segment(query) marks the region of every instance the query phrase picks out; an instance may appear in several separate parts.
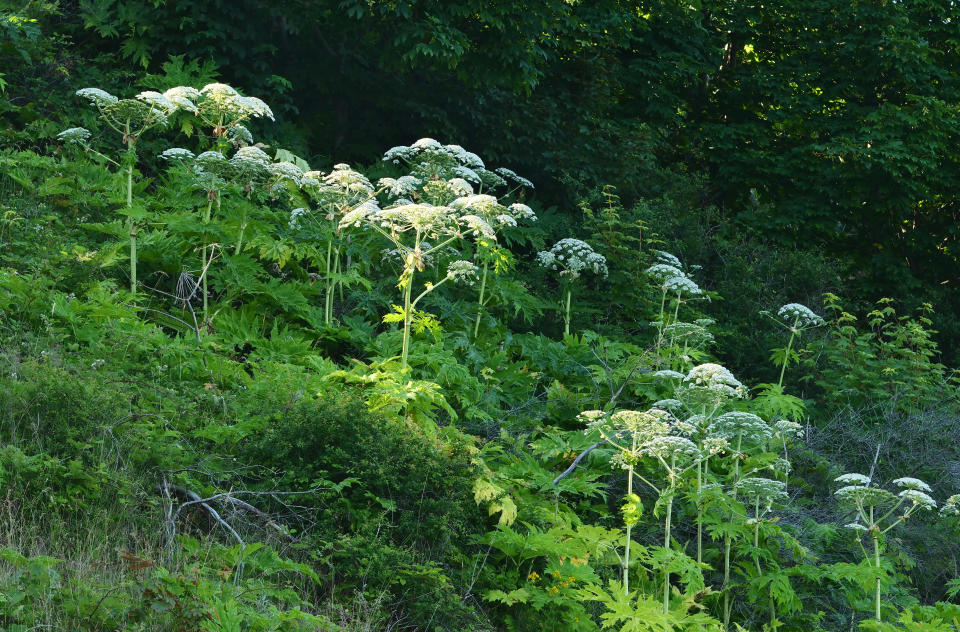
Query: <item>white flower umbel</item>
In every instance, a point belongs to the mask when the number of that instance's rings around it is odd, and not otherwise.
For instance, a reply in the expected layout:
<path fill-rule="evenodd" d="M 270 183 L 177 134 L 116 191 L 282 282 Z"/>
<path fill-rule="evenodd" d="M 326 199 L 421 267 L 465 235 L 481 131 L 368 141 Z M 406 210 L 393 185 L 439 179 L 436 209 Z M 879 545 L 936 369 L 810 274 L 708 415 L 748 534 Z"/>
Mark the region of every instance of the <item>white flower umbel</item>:
<path fill-rule="evenodd" d="M 194 114 L 212 129 L 215 138 L 226 138 L 230 127 L 252 118 L 267 118 L 274 120 L 273 111 L 259 98 L 242 96 L 236 89 L 226 84 L 214 83 L 205 86 L 198 91 L 182 86 L 167 91 L 163 94 L 172 101 L 177 102 L 170 96 L 188 98 L 195 103 Z"/>
<path fill-rule="evenodd" d="M 91 132 L 85 128 L 81 127 L 72 127 L 61 132 L 57 135 L 57 139 L 63 142 L 81 145 L 85 145 L 91 136 Z"/>
<path fill-rule="evenodd" d="M 782 306 L 777 313 L 779 317 L 783 319 L 788 323 L 792 323 L 794 327 L 804 328 L 812 326 L 819 326 L 824 324 L 824 320 L 810 309 L 802 304 L 794 303 L 790 303 Z"/>
<path fill-rule="evenodd" d="M 953 517 L 960 516 L 960 495 L 951 495 L 945 502 L 938 513 L 942 517 Z"/>
<path fill-rule="evenodd" d="M 685 294 L 691 296 L 697 296 L 702 294 L 702 291 L 697 284 L 686 276 L 675 276 L 667 279 L 663 282 L 662 287 L 665 291 L 679 295 Z"/>
<path fill-rule="evenodd" d="M 844 485 L 834 493 L 840 503 L 853 507 L 857 516 L 857 522 L 845 525 L 856 532 L 858 545 L 866 560 L 878 570 L 874 586 L 874 616 L 877 621 L 881 621 L 881 537 L 915 513 L 920 510 L 932 511 L 938 505 L 924 490 L 930 491 L 929 486 L 921 480 L 909 477 L 898 478 L 894 482 L 900 487 L 906 487 L 897 495 L 878 487 L 872 487 L 870 479 L 862 474 L 845 474 L 834 479 Z M 862 545 L 861 536 L 869 534 L 873 544 L 872 557 Z M 862 529 L 851 525 L 862 524 Z"/>
<path fill-rule="evenodd" d="M 293 163 L 286 161 L 279 162 L 268 164 L 266 168 L 275 179 L 280 182 L 290 182 L 299 189 L 303 176 L 303 171 Z"/>
<path fill-rule="evenodd" d="M 532 182 L 528 179 L 518 175 L 512 170 L 501 167 L 493 170 L 508 181 L 514 182 L 520 186 L 526 188 L 533 189 L 535 188 Z"/>
<path fill-rule="evenodd" d="M 651 251 L 659 263 L 666 264 L 678 268 L 682 268 L 682 265 L 679 259 L 674 255 L 664 251 L 658 250 L 653 250 Z"/>
<path fill-rule="evenodd" d="M 227 131 L 227 137 L 235 147 L 241 147 L 253 145 L 254 140 L 251 132 L 246 126 L 239 124 L 234 124 L 229 127 Z"/>
<path fill-rule="evenodd" d="M 76 95 L 82 98 L 88 99 L 93 105 L 100 107 L 115 103 L 119 100 L 116 96 L 110 94 L 103 90 L 98 88 L 85 88 L 76 91 Z"/>
<path fill-rule="evenodd" d="M 919 479 L 910 477 L 901 477 L 893 481 L 894 484 L 901 488 L 916 490 L 929 493 L 932 492 L 931 487 L 923 481 Z"/>
<path fill-rule="evenodd" d="M 865 475 L 857 473 L 846 473 L 835 478 L 834 481 L 843 485 L 869 486 L 871 482 L 871 479 Z"/>
<path fill-rule="evenodd" d="M 648 276 L 661 283 L 670 278 L 685 276 L 680 268 L 664 263 L 658 263 L 647 268 L 646 272 Z"/>
<path fill-rule="evenodd" d="M 744 442 L 751 445 L 763 446 L 772 436 L 771 427 L 760 417 L 751 413 L 740 411 L 731 411 L 718 416 L 710 425 L 709 430 L 712 435 L 725 437 L 733 443 L 738 454 Z"/>
<path fill-rule="evenodd" d="M 712 416 L 714 412 L 728 402 L 745 396 L 746 390 L 740 381 L 736 379 L 730 371 L 723 366 L 713 363 L 705 363 L 697 366 L 690 370 L 681 383 L 675 390 L 675 396 L 682 401 L 692 410 L 702 410 Z"/>
<path fill-rule="evenodd" d="M 179 107 L 173 102 L 161 93 L 153 91 L 146 91 L 137 94 L 135 98 L 163 110 L 168 115 L 173 113 Z M 190 105 L 186 109 L 194 110 L 197 108 L 187 99 L 185 102 Z"/>
<path fill-rule="evenodd" d="M 264 167 L 271 163 L 271 159 L 268 154 L 258 147 L 254 146 L 247 146 L 238 148 L 231 160 L 238 161 L 246 161 L 258 164 Z"/>
<path fill-rule="evenodd" d="M 404 164 L 408 166 L 411 175 L 424 182 L 439 181 L 447 182 L 453 179 L 459 179 L 480 187 L 490 189 L 505 186 L 508 179 L 519 187 L 534 188 L 531 182 L 509 170 L 488 170 L 480 157 L 458 145 L 444 145 L 433 138 L 423 138 L 408 146 L 396 146 L 384 153 L 383 160 L 398 165 Z M 431 203 L 442 204 L 449 201 L 433 199 Z"/>
<path fill-rule="evenodd" d="M 537 261 L 540 266 L 556 272 L 564 288 L 564 334 L 569 336 L 570 330 L 572 286 L 586 271 L 606 279 L 608 270 L 605 257 L 595 252 L 590 245 L 583 241 L 572 238 L 560 239 L 549 251 L 542 251 L 537 254 Z"/>
<path fill-rule="evenodd" d="M 296 208 L 291 211 L 290 217 L 288 225 L 291 230 L 295 230 L 300 227 L 299 220 L 300 217 L 308 213 L 308 209 L 304 208 Z"/>
<path fill-rule="evenodd" d="M 195 159 L 195 155 L 192 151 L 182 148 L 170 148 L 163 151 L 160 155 L 161 159 L 172 162 L 183 161 L 191 161 Z"/>
<path fill-rule="evenodd" d="M 478 269 L 476 265 L 469 261 L 463 260 L 458 260 L 449 264 L 447 271 L 446 278 L 458 283 L 469 285 L 473 285 L 476 281 L 478 277 L 477 273 Z"/>
<path fill-rule="evenodd" d="M 537 221 L 537 217 L 534 211 L 528 205 L 518 202 L 510 205 L 509 208 L 514 218 L 520 220 Z"/>

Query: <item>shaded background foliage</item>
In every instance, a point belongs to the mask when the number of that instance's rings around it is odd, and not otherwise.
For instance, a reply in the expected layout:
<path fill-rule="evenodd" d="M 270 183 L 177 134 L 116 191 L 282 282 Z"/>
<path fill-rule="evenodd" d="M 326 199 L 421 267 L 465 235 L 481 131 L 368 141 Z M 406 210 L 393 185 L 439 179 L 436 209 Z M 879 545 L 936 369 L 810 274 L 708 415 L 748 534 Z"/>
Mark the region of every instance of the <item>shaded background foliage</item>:
<path fill-rule="evenodd" d="M 6 120 L 29 120 L 40 90 L 77 88 L 90 70 L 77 61 L 122 56 L 154 74 L 172 56 L 209 62 L 225 80 L 266 97 L 284 122 L 271 130 L 287 146 L 319 163 L 374 161 L 383 148 L 424 136 L 450 138 L 534 177 L 540 201 L 562 214 L 577 216 L 576 201 L 601 185 L 615 183 L 626 207 L 643 201 L 664 207 L 684 223 L 712 217 L 704 263 L 709 274 L 725 267 L 725 244 L 737 243 L 774 257 L 799 249 L 838 263 L 831 288 L 860 301 L 888 295 L 903 301 L 908 309 L 928 300 L 937 306 L 935 323 L 946 341 L 957 340 L 956 261 L 960 84 L 957 54 L 959 6 L 947 0 L 913 2 L 825 0 L 755 4 L 710 1 L 489 3 L 480 1 L 200 2 L 96 1 L 29 4 L 26 10 L 45 14 L 44 30 L 74 44 L 70 49 L 47 50 L 47 58 L 9 69 Z M 7 26 L 7 38 L 30 37 Z M 121 73 L 113 76 L 120 85 L 131 78 Z"/>

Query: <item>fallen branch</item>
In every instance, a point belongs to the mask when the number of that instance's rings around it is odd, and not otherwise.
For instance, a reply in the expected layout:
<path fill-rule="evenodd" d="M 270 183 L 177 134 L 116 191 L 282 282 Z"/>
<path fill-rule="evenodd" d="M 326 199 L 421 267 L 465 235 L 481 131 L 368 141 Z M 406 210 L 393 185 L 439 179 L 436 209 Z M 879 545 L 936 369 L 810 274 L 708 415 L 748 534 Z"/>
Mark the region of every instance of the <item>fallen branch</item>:
<path fill-rule="evenodd" d="M 603 440 L 594 444 L 579 454 L 567 469 L 556 478 L 554 479 L 553 484 L 556 485 L 563 479 L 573 472 L 583 458 L 584 458 L 591 452 L 605 443 Z"/>
<path fill-rule="evenodd" d="M 166 490 L 181 498 L 190 499 L 181 504 L 172 519 L 176 518 L 182 508 L 194 504 L 198 504 L 202 507 L 216 520 L 222 524 L 242 542 L 234 530 L 221 518 L 217 512 L 210 507 L 209 503 L 216 502 L 223 504 L 227 504 L 236 509 L 241 509 L 254 515 L 266 525 L 274 529 L 283 537 L 292 543 L 295 539 L 284 526 L 274 521 L 270 515 L 249 503 L 234 497 L 234 494 L 243 493 L 255 495 L 271 495 L 284 492 L 232 492 L 215 494 L 206 498 L 202 498 L 193 491 L 183 487 L 169 483 L 158 486 L 162 492 L 166 484 Z M 287 492 L 287 494 L 304 493 L 308 492 Z"/>
<path fill-rule="evenodd" d="M 175 512 L 169 518 L 170 522 L 175 525 L 175 522 L 181 511 L 186 507 L 192 505 L 198 505 L 206 511 L 208 515 L 221 525 L 235 537 L 240 544 L 244 544 L 243 539 L 231 525 L 223 519 L 220 515 L 209 503 L 209 499 L 204 499 L 191 490 L 175 485 L 165 482 L 159 485 L 157 490 L 169 496 L 171 492 L 181 498 L 189 498 L 190 500 L 181 503 Z"/>

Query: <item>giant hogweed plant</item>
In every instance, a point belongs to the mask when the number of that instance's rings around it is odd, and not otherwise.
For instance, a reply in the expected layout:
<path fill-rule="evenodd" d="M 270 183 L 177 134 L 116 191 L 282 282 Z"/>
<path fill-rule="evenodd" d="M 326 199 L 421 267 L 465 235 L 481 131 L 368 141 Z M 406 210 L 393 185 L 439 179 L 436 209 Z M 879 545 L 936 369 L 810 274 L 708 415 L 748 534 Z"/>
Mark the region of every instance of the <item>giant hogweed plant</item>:
<path fill-rule="evenodd" d="M 701 297 L 704 293 L 696 282 L 690 277 L 677 257 L 665 251 L 653 250 L 656 262 L 645 270 L 647 277 L 659 284 L 660 294 L 660 304 L 657 320 L 653 323 L 657 329 L 657 336 L 655 346 L 658 351 L 667 343 L 666 339 L 669 335 L 669 345 L 673 346 L 679 338 L 687 348 L 690 344 L 690 337 L 701 335 L 706 331 L 706 327 L 682 323 L 679 319 L 679 310 L 685 298 Z M 668 296 L 673 303 L 672 315 L 668 310 Z M 687 356 L 685 351 L 679 357 Z"/>
<path fill-rule="evenodd" d="M 536 221 L 536 215 L 529 206 L 519 201 L 509 203 L 504 199 L 514 197 L 534 188 L 533 182 L 504 167 L 489 171 L 480 157 L 458 145 L 443 145 L 434 139 L 423 138 L 409 146 L 396 146 L 384 153 L 383 161 L 406 166 L 410 173 L 396 178 L 383 178 L 378 183 L 397 204 L 401 200 L 424 201 L 437 205 L 449 205 L 463 214 L 473 214 L 485 220 L 495 235 L 518 227 L 519 222 Z M 472 262 L 478 267 L 480 280 L 477 310 L 473 330 L 473 337 L 477 338 L 485 306 L 492 295 L 488 291 L 488 276 L 491 268 L 496 275 L 510 266 L 512 258 L 508 249 L 497 239 L 479 235 L 475 241 Z M 507 187 L 506 193 L 495 196 L 490 192 Z"/>
<path fill-rule="evenodd" d="M 485 169 L 480 158 L 456 145 L 442 145 L 436 140 L 424 138 L 409 146 L 394 147 L 385 153 L 384 160 L 396 164 L 406 163 L 411 171 L 402 177 L 381 179 L 375 194 L 385 197 L 383 204 L 373 195 L 343 213 L 338 222 L 339 229 L 367 227 L 387 239 L 393 247 L 384 254 L 400 261 L 402 269 L 398 279 L 398 287 L 403 297 L 403 305 L 384 318 L 385 322 L 402 322 L 401 368 L 407 368 L 412 324 L 417 314 L 416 307 L 423 298 L 448 281 L 472 284 L 476 281 L 479 269 L 475 263 L 464 258 L 462 251 L 470 244 L 477 248 L 489 248 L 497 242 L 497 227 L 516 224 L 517 216 L 529 217 L 533 214 L 526 205 L 503 207 L 493 195 L 474 192 L 474 184 L 481 190 L 506 185 L 506 179 L 495 172 Z M 452 259 L 448 254 L 450 250 L 461 257 L 448 264 L 446 273 L 436 282 L 427 282 L 420 293 L 414 294 L 415 277 L 442 258 Z M 520 178 L 511 172 L 503 170 L 509 177 Z M 480 308 L 485 299 L 481 291 Z M 487 283 L 484 274 L 482 288 Z"/>
<path fill-rule="evenodd" d="M 720 613 L 729 626 L 737 587 L 733 574 L 745 575 L 745 583 L 753 600 L 761 593 L 766 595 L 770 621 L 775 623 L 777 605 L 792 611 L 799 609 L 799 602 L 790 583 L 788 572 L 781 569 L 776 553 L 784 542 L 793 549 L 795 558 L 802 559 L 805 555 L 798 542 L 766 518 L 773 506 L 785 497 L 785 482 L 761 476 L 766 471 L 779 478 L 790 470 L 789 461 L 768 452 L 772 443 L 796 436 L 800 424 L 783 420 L 771 425 L 756 415 L 733 407 L 742 405 L 747 389 L 725 368 L 714 363 L 693 367 L 686 375 L 672 370 L 655 371 L 652 375 L 671 397 L 654 402 L 655 409 L 669 411 L 673 417 L 671 434 L 684 440 L 668 439 L 669 447 L 682 447 L 691 461 L 682 469 L 664 458 L 659 461 L 669 480 L 679 481 L 672 487 L 690 490 L 684 496 L 692 507 L 696 529 L 696 562 L 704 562 L 704 530 L 720 541 L 721 549 L 717 561 L 722 573 Z M 738 551 L 742 548 L 754 571 L 747 574 Z M 674 494 L 657 494 L 661 499 L 669 497 L 672 502 L 665 505 L 668 524 Z"/>
<path fill-rule="evenodd" d="M 798 364 L 801 358 L 793 346 L 805 332 L 822 326 L 826 323 L 822 318 L 806 306 L 796 303 L 790 303 L 779 307 L 776 316 L 766 311 L 760 312 L 790 334 L 785 348 L 773 349 L 771 359 L 780 369 L 779 378 L 777 384 L 767 383 L 757 385 L 758 393 L 756 397 L 756 404 L 759 411 L 772 416 L 785 416 L 795 421 L 800 420 L 805 412 L 805 405 L 802 399 L 785 392 L 783 386 L 786 370 L 791 363 Z"/>
<path fill-rule="evenodd" d="M 609 620 L 621 617 L 624 622 L 644 618 L 660 621 L 665 625 L 679 625 L 678 630 L 691 626 L 715 625 L 716 621 L 705 615 L 696 615 L 690 620 L 677 612 L 686 612 L 697 599 L 693 594 L 705 595 L 703 579 L 697 564 L 672 546 L 672 525 L 674 500 L 686 474 L 702 460 L 703 452 L 690 440 L 679 435 L 675 417 L 665 410 L 653 408 L 646 411 L 622 410 L 611 413 L 600 411 L 587 411 L 578 416 L 587 426 L 586 434 L 599 435 L 603 443 L 613 448 L 612 465 L 627 471 L 627 489 L 621 512 L 625 528 L 622 554 L 618 553 L 621 569 L 621 587 L 612 586 L 609 593 L 597 586 L 585 587 L 584 598 L 603 602 L 614 612 L 603 617 Z M 641 546 L 638 554 L 634 553 L 632 530 L 640 519 L 643 509 L 641 497 L 634 491 L 634 478 L 648 486 L 657 496 L 653 514 L 663 516 L 663 544 L 656 552 Z M 649 607 L 656 599 L 642 590 L 631 593 L 630 582 L 632 565 L 638 558 L 650 564 L 660 572 L 658 613 Z M 680 572 L 687 589 L 677 605 L 671 602 L 671 572 Z M 631 606 L 625 610 L 623 600 Z M 654 482 L 658 476 L 663 482 Z"/>
<path fill-rule="evenodd" d="M 377 211 L 376 195 L 385 189 L 376 190 L 368 178 L 344 163 L 337 163 L 329 174 L 316 171 L 308 171 L 303 179 L 302 188 L 312 203 L 312 208 L 295 209 L 291 214 L 290 227 L 297 228 L 305 217 L 315 218 L 325 241 L 325 257 L 323 263 L 324 285 L 324 297 L 323 320 L 329 326 L 334 322 L 334 295 L 339 287 L 342 296 L 342 287 L 356 279 L 346 269 L 349 259 L 344 261 L 342 252 L 346 245 L 342 238 L 340 221 L 348 212 L 362 207 Z"/>
<path fill-rule="evenodd" d="M 170 117 L 179 110 L 196 111 L 196 105 L 183 95 L 172 93 L 168 95 L 148 91 L 137 94 L 135 98 L 121 99 L 101 89 L 92 87 L 78 90 L 75 95 L 87 100 L 97 110 L 100 118 L 107 127 L 120 135 L 124 151 L 115 159 L 93 149 L 89 143 L 91 133 L 84 128 L 70 128 L 57 135 L 62 141 L 77 145 L 92 154 L 104 159 L 118 169 L 123 179 L 123 188 L 125 195 L 125 206 L 121 212 L 126 218 L 126 224 L 129 241 L 129 273 L 131 293 L 135 295 L 138 287 L 137 276 L 137 236 L 140 224 L 146 217 L 146 212 L 142 206 L 135 206 L 133 197 L 134 185 L 134 174 L 137 162 L 137 141 L 149 130 L 166 126 Z"/>
<path fill-rule="evenodd" d="M 586 273 L 591 273 L 602 278 L 606 278 L 608 271 L 605 257 L 595 252 L 591 246 L 585 242 L 574 238 L 563 238 L 546 251 L 540 251 L 537 256 L 537 261 L 540 266 L 556 273 L 561 286 L 562 295 L 561 308 L 564 325 L 564 335 L 570 335 L 572 299 L 573 289 L 578 280 Z"/>
<path fill-rule="evenodd" d="M 206 195 L 206 204 L 201 219 L 205 235 L 201 250 L 200 279 L 204 320 L 209 318 L 209 301 L 208 270 L 215 256 L 215 244 L 209 241 L 208 226 L 213 218 L 221 216 L 224 192 L 230 188 L 240 189 L 249 200 L 257 184 L 263 184 L 270 176 L 297 179 L 299 168 L 285 169 L 274 167 L 270 158 L 259 148 L 252 146 L 253 136 L 243 123 L 253 118 L 265 117 L 274 120 L 272 110 L 259 98 L 242 96 L 231 86 L 220 83 L 211 83 L 199 89 L 187 86 L 180 86 L 169 89 L 161 96 L 193 105 L 186 110 L 193 115 L 193 120 L 183 122 L 183 128 L 188 132 L 198 127 L 209 129 L 213 147 L 197 155 L 192 151 L 178 147 L 170 148 L 161 153 L 161 158 L 170 162 L 191 164 L 195 183 Z M 240 253 L 247 224 L 247 205 L 241 205 L 234 249 L 235 255 Z M 234 156 L 227 161 L 226 154 L 232 145 L 238 148 Z"/>
<path fill-rule="evenodd" d="M 875 485 L 871 477 L 856 473 L 847 473 L 836 478 L 835 482 L 842 485 L 834 494 L 838 501 L 854 511 L 854 520 L 844 526 L 852 531 L 858 548 L 864 559 L 866 572 L 853 572 L 852 578 L 873 587 L 873 617 L 879 623 L 882 619 L 882 586 L 887 580 L 882 558 L 886 534 L 920 511 L 931 511 L 937 508 L 937 502 L 929 495 L 932 490 L 924 481 L 910 477 L 897 478 L 892 482 L 900 491 L 896 493 Z M 942 511 L 946 515 L 956 511 L 955 501 L 953 496 Z M 868 538 L 872 548 L 868 551 L 863 545 L 863 538 Z"/>
<path fill-rule="evenodd" d="M 384 318 L 385 322 L 402 322 L 401 370 L 406 370 L 408 363 L 411 328 L 416 307 L 419 301 L 447 281 L 458 281 L 470 283 L 476 278 L 476 266 L 469 261 L 459 260 L 451 263 L 442 279 L 438 283 L 426 282 L 422 291 L 415 295 L 413 289 L 417 273 L 424 271 L 431 257 L 447 246 L 476 235 L 482 235 L 488 238 L 494 238 L 492 229 L 479 217 L 470 215 L 461 217 L 450 207 L 421 203 L 411 203 L 378 210 L 372 203 L 355 208 L 343 216 L 340 224 L 342 228 L 368 226 L 390 241 L 401 255 L 403 267 L 397 285 L 403 296 L 403 306 L 395 306 L 395 311 Z"/>
<path fill-rule="evenodd" d="M 245 241 L 250 226 L 254 195 L 258 192 L 274 192 L 285 187 L 299 188 L 305 179 L 303 172 L 294 164 L 287 162 L 272 162 L 267 154 L 255 146 L 240 146 L 229 159 L 218 151 L 208 150 L 195 157 L 188 149 L 172 148 L 161 153 L 161 158 L 188 167 L 188 173 L 194 185 L 206 193 L 206 204 L 201 220 L 200 228 L 203 235 L 201 268 L 199 275 L 205 323 L 211 318 L 208 305 L 209 291 L 208 286 L 209 270 L 218 248 L 235 256 L 240 255 L 250 240 Z M 243 199 L 224 208 L 222 201 L 228 191 L 239 192 Z M 227 243 L 218 243 L 218 239 L 227 240 Z"/>

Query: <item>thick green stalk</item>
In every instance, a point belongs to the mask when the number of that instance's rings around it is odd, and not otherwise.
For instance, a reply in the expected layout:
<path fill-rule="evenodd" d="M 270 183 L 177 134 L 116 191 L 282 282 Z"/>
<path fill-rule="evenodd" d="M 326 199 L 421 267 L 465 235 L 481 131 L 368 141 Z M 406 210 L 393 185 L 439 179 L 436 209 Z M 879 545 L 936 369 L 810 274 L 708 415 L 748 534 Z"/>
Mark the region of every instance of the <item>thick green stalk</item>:
<path fill-rule="evenodd" d="M 877 622 L 881 622 L 881 594 L 880 571 L 879 537 L 876 532 L 876 528 L 875 526 L 873 531 L 874 559 L 874 565 L 877 570 L 877 574 L 875 590 L 875 618 Z"/>
<path fill-rule="evenodd" d="M 630 550 L 632 523 L 626 525 L 625 548 L 623 563 L 623 576 L 624 592 L 629 594 L 629 570 Z M 627 496 L 629 499 L 632 492 L 633 465 L 628 466 L 628 479 Z"/>
<path fill-rule="evenodd" d="M 728 630 L 729 626 L 732 604 L 731 602 L 729 588 L 731 539 L 729 535 L 725 535 L 724 540 L 724 580 L 723 584 L 724 594 L 724 628 Z M 734 500 L 736 500 L 736 484 L 739 479 L 739 465 L 740 453 L 742 446 L 742 433 L 739 433 L 735 452 L 733 456 L 735 460 L 735 466 L 733 494 Z"/>
<path fill-rule="evenodd" d="M 672 494 L 667 505 L 667 510 L 665 520 L 665 526 L 664 545 L 665 549 L 670 550 L 671 523 L 673 499 Z M 669 614 L 669 599 L 670 573 L 665 569 L 663 581 L 663 614 Z M 671 479 L 671 489 L 673 485 L 673 481 Z"/>
<path fill-rule="evenodd" d="M 658 352 L 662 342 L 663 331 L 665 327 L 665 307 L 666 289 L 662 290 L 658 322 L 658 332 L 656 344 L 656 351 Z"/>
<path fill-rule="evenodd" d="M 481 320 L 483 307 L 484 303 L 486 282 L 487 280 L 488 266 L 487 262 L 484 262 L 478 303 L 478 308 L 474 325 L 473 338 L 477 337 Z"/>
<path fill-rule="evenodd" d="M 760 501 L 759 496 L 756 496 L 755 503 L 753 544 L 755 552 L 759 547 L 759 526 L 760 522 L 759 513 L 759 505 Z M 773 598 L 773 590 L 771 586 L 768 590 L 769 598 L 770 619 L 771 627 L 776 616 L 775 605 Z M 762 575 L 762 568 L 760 563 L 759 556 L 755 554 L 754 557 L 755 566 L 757 571 L 758 577 Z"/>
<path fill-rule="evenodd" d="M 130 271 L 131 293 L 135 295 L 137 290 L 137 232 L 135 222 L 133 217 L 128 217 L 128 226 L 130 241 Z M 127 204 L 128 208 L 132 207 L 132 176 L 133 166 L 128 164 L 127 177 Z"/>
<path fill-rule="evenodd" d="M 242 243 L 245 230 L 247 224 L 246 215 L 246 211 L 244 211 L 238 236 L 234 251 L 235 256 L 240 254 L 242 249 Z"/>
<path fill-rule="evenodd" d="M 671 528 L 672 506 L 673 502 L 672 498 L 668 501 L 665 525 L 665 548 L 670 549 L 670 534 Z M 664 573 L 663 590 L 663 611 L 665 615 L 669 612 L 669 599 L 670 573 L 668 571 Z"/>
<path fill-rule="evenodd" d="M 565 308 L 565 315 L 564 320 L 565 324 L 565 328 L 564 332 L 565 336 L 570 334 L 570 323 L 571 317 L 570 313 L 571 305 L 571 300 L 572 288 L 568 287 L 566 291 Z"/>
<path fill-rule="evenodd" d="M 333 268 L 335 277 L 341 272 L 340 248 L 338 245 L 334 250 Z M 334 288 L 338 291 L 341 304 L 344 300 L 343 293 L 343 283 L 339 280 L 334 280 Z M 331 322 L 333 317 L 333 300 L 331 300 L 330 309 L 330 316 Z"/>
<path fill-rule="evenodd" d="M 791 329 L 791 334 L 786 351 L 778 383 L 778 386 L 782 387 L 786 367 L 789 361 L 790 353 L 794 339 L 796 335 L 797 327 L 799 323 L 799 316 L 795 321 L 794 325 Z"/>
<path fill-rule="evenodd" d="M 134 148 L 135 142 L 130 135 L 130 130 L 129 121 L 127 121 L 125 129 L 127 138 L 128 149 L 126 179 L 126 204 L 128 209 L 132 209 L 133 166 L 136 160 L 135 150 Z M 136 240 L 137 234 L 136 225 L 133 217 L 128 217 L 128 229 L 130 240 L 130 271 L 131 293 L 135 295 L 137 290 L 137 245 Z"/>
<path fill-rule="evenodd" d="M 339 246 L 336 246 L 334 253 L 334 274 L 339 275 L 341 271 L 341 263 L 340 254 L 341 250 Z M 344 285 L 341 279 L 335 282 L 335 286 L 337 289 L 341 303 L 344 301 Z M 333 311 L 333 303 L 331 303 L 330 315 L 332 321 Z"/>
<path fill-rule="evenodd" d="M 404 290 L 404 322 L 401 361 L 401 370 L 406 369 L 408 365 L 409 340 L 412 316 L 411 297 L 411 293 L 414 275 L 414 270 L 411 265 Z"/>
<path fill-rule="evenodd" d="M 703 476 L 702 467 L 702 463 L 698 462 L 697 465 L 697 526 L 697 564 L 702 563 L 702 540 L 703 524 L 702 487 Z"/>
<path fill-rule="evenodd" d="M 202 281 L 203 320 L 205 325 L 208 317 L 208 292 L 207 275 L 204 270 L 208 263 L 208 245 L 204 237 L 202 268 L 201 267 Z M 211 216 L 211 210 L 213 202 L 213 193 L 211 190 L 208 194 L 208 203 L 203 218 L 203 223 L 205 226 L 209 223 Z"/>
<path fill-rule="evenodd" d="M 331 266 L 331 260 L 333 244 L 331 239 L 328 243 L 325 268 L 326 280 L 326 289 L 324 307 L 324 322 L 329 325 L 332 319 L 331 314 L 332 310 L 333 290 L 333 284 Z"/>
<path fill-rule="evenodd" d="M 731 540 L 729 535 L 724 536 L 724 570 L 723 589 L 724 593 L 723 608 L 724 630 L 729 630 L 731 610 L 731 603 L 729 590 L 730 570 L 730 558 Z"/>

